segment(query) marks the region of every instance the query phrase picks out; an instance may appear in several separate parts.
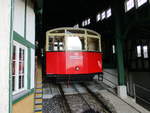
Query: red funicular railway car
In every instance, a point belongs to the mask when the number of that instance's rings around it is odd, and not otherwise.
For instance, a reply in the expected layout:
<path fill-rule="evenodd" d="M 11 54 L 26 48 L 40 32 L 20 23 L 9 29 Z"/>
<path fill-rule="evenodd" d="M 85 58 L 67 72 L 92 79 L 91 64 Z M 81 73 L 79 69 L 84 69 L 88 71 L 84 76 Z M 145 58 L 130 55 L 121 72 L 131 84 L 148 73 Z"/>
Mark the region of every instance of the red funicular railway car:
<path fill-rule="evenodd" d="M 73 80 L 80 80 L 78 81 L 85 80 L 92 80 L 93 77 L 97 74 L 101 74 L 102 72 L 102 62 L 101 43 L 101 38 L 99 34 L 93 31 L 88 29 L 76 28 L 55 28 L 57 29 L 50 30 L 46 32 L 46 76 L 48 77 L 60 79 Z"/>

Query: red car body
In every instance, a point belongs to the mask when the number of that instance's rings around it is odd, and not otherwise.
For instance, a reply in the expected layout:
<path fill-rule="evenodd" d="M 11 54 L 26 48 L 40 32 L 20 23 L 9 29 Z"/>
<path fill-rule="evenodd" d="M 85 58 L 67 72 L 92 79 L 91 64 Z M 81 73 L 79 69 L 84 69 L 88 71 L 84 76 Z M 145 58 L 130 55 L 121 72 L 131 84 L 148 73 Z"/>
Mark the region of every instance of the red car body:
<path fill-rule="evenodd" d="M 102 73 L 102 53 L 98 52 L 83 52 L 85 51 L 79 52 L 68 51 L 62 52 L 48 52 L 47 50 L 46 55 L 46 75 L 50 77 L 67 77 L 69 75 L 90 75 L 88 74 L 92 75 L 100 73 Z"/>

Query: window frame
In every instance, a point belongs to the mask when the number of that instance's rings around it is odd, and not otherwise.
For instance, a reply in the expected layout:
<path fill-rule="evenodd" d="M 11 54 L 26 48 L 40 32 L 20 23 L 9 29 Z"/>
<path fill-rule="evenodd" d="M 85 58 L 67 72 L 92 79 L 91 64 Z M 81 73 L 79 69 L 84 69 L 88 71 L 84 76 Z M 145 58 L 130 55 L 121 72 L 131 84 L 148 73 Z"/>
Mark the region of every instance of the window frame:
<path fill-rule="evenodd" d="M 87 36 L 87 40 L 86 44 L 87 42 L 87 47 L 86 47 L 88 52 L 92 52 L 90 51 L 95 52 L 101 52 L 101 48 L 100 45 L 101 47 L 100 40 L 100 39 L 95 37 L 89 36 Z M 88 41 L 89 39 L 93 39 L 91 40 L 96 39 L 98 40 L 98 48 L 97 49 L 99 50 L 89 50 L 89 42 Z"/>
<path fill-rule="evenodd" d="M 13 75 L 13 72 L 12 75 L 13 76 L 15 76 L 15 90 L 11 93 L 14 95 L 15 95 L 27 89 L 27 47 L 26 47 L 23 45 L 15 41 L 13 42 L 13 46 L 17 47 L 16 48 L 16 60 L 15 71 L 16 69 L 15 75 Z M 24 50 L 24 79 L 23 84 L 24 82 L 23 86 L 25 86 L 23 88 L 19 88 L 19 50 L 20 48 Z M 21 85 L 22 87 L 22 84 Z"/>
<path fill-rule="evenodd" d="M 139 0 L 135 0 L 136 2 L 136 8 L 138 8 L 142 6 L 147 3 L 148 3 L 148 0 L 145 1 L 147 2 L 143 2 L 143 3 L 139 5 Z"/>
<path fill-rule="evenodd" d="M 64 44 L 64 53 L 65 51 L 69 51 L 70 50 L 66 50 L 66 38 L 65 37 L 68 36 L 75 36 L 84 37 L 85 39 L 84 43 L 85 41 L 85 49 L 81 51 L 88 51 L 87 48 L 87 38 L 89 37 L 98 38 L 99 40 L 99 48 L 98 52 L 101 52 L 101 36 L 97 33 L 93 31 L 88 29 L 78 28 L 73 28 L 67 27 L 69 28 L 65 27 L 67 28 L 63 27 L 65 28 L 59 28 L 47 31 L 46 34 L 46 45 L 45 50 L 48 52 L 54 52 L 54 50 L 50 50 L 49 47 L 49 38 L 51 37 L 60 36 L 64 36 L 65 39 L 63 40 L 65 41 Z M 60 29 L 58 30 L 63 29 L 66 31 L 63 33 L 51 33 L 51 31 L 54 31 Z M 67 33 L 68 30 L 83 31 L 81 32 L 77 32 Z M 92 32 L 92 34 L 91 34 L 87 32 Z"/>
<path fill-rule="evenodd" d="M 112 15 L 111 7 L 110 9 L 109 7 L 106 11 L 106 18 L 110 18 Z M 109 12 L 109 11 L 110 11 L 111 12 Z M 109 17 L 108 15 L 109 14 Z"/>
<path fill-rule="evenodd" d="M 91 24 L 91 19 L 89 17 L 87 20 L 87 25 Z"/>
<path fill-rule="evenodd" d="M 99 22 L 101 19 L 101 14 L 99 12 L 96 17 L 96 22 Z"/>
<path fill-rule="evenodd" d="M 104 20 L 106 17 L 106 12 L 104 10 L 101 14 L 101 20 Z M 104 15 L 103 16 L 103 14 L 104 14 Z"/>
<path fill-rule="evenodd" d="M 131 8 L 127 9 L 128 6 L 127 3 L 132 1 L 130 0 L 126 0 L 124 4 L 125 6 L 125 12 L 127 12 L 133 9 L 136 5 L 136 1 L 135 0 L 131 0 L 133 1 L 133 7 L 129 7 Z"/>

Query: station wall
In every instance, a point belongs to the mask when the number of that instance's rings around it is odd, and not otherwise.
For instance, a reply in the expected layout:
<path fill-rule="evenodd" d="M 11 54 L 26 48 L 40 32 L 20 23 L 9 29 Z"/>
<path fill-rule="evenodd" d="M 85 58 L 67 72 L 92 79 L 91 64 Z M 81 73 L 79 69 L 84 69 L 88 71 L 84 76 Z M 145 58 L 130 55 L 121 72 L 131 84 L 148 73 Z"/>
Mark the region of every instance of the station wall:
<path fill-rule="evenodd" d="M 12 85 L 13 89 L 12 93 L 13 107 L 12 109 L 13 113 L 32 113 L 33 111 L 33 98 L 35 74 L 35 15 L 33 5 L 34 4 L 30 1 L 32 0 L 14 0 L 13 21 L 13 38 L 14 42 L 13 47 L 13 54 L 16 54 L 13 56 L 17 59 L 13 59 L 13 64 L 15 61 L 15 65 L 13 65 L 13 72 Z M 32 102 L 32 106 L 30 106 L 31 109 L 27 108 L 29 107 L 28 104 Z M 26 111 L 24 110 L 29 109 Z M 16 42 L 16 46 L 15 44 Z"/>
<path fill-rule="evenodd" d="M 13 23 L 14 31 L 15 31 L 19 34 L 24 38 L 24 27 L 25 17 L 24 19 L 25 15 L 25 4 L 23 0 L 14 0 L 14 17 L 13 21 L 14 19 Z"/>
<path fill-rule="evenodd" d="M 150 78 L 149 74 L 150 76 L 150 72 L 128 72 L 128 77 L 129 77 L 133 78 L 128 80 L 129 82 L 128 91 L 129 95 L 133 96 L 136 100 L 137 103 L 141 104 L 141 105 L 149 110 L 150 110 L 150 94 L 149 96 L 150 92 L 150 87 L 149 82 Z"/>
<path fill-rule="evenodd" d="M 33 8 L 33 4 L 29 1 L 27 7 L 26 21 L 26 39 L 33 44 L 35 44 L 35 16 Z"/>

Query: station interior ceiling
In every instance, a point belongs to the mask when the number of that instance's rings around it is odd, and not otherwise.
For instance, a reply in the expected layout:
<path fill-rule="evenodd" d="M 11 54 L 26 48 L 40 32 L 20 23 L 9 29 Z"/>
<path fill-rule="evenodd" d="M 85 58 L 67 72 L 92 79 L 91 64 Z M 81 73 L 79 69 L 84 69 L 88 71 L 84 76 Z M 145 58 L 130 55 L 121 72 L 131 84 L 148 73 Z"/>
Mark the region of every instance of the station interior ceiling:
<path fill-rule="evenodd" d="M 93 0 L 95 1 L 89 0 L 51 0 L 53 1 L 47 0 L 37 0 L 35 3 L 36 18 L 36 29 L 37 39 L 40 43 L 41 48 L 45 47 L 44 46 L 44 39 L 40 37 L 45 37 L 45 33 L 46 31 L 54 28 L 63 27 L 72 27 L 77 24 L 79 24 L 80 28 L 81 26 L 82 21 L 88 18 L 91 18 L 91 23 L 97 23 L 96 22 L 96 17 L 97 13 L 101 11 L 110 7 L 110 0 Z M 93 25 L 86 27 L 92 29 L 98 32 L 97 29 L 97 27 L 93 24 Z M 103 28 L 103 32 L 104 31 L 106 32 L 106 28 L 105 30 Z M 107 29 L 108 32 L 110 32 L 110 29 Z M 105 34 L 109 34 L 111 33 L 107 33 Z M 104 26 L 107 27 L 107 26 L 108 25 Z M 108 23 L 109 25 L 109 22 Z"/>
<path fill-rule="evenodd" d="M 110 5 L 109 0 L 93 0 L 95 1 L 89 0 L 55 0 L 51 1 L 47 0 L 44 0 L 43 5 L 43 21 L 46 29 L 47 29 L 55 27 L 72 26 L 80 22 L 80 23 L 87 17 L 91 17 L 92 15 L 96 15 L 97 12 L 101 11 L 101 10 L 106 8 Z"/>
<path fill-rule="evenodd" d="M 102 35 L 103 39 L 110 39 L 114 40 L 115 38 L 115 27 L 118 23 L 114 21 L 114 15 L 109 18 L 102 21 L 96 22 L 96 16 L 97 14 L 107 10 L 107 9 L 113 7 L 111 6 L 114 1 L 110 0 L 93 0 L 95 1 L 89 0 L 51 0 L 53 1 L 47 0 L 36 0 L 35 2 L 36 22 L 36 40 L 41 43 L 39 43 L 40 49 L 45 47 L 45 35 L 46 31 L 54 28 L 63 27 L 72 27 L 77 24 L 79 24 L 79 27 L 83 27 L 81 25 L 84 20 L 88 18 L 92 19 L 91 20 L 91 24 L 85 27 L 96 31 Z M 149 21 L 150 17 L 150 11 L 149 2 L 145 5 L 141 7 L 143 8 L 134 8 L 130 11 L 126 13 L 125 14 L 125 9 L 123 10 L 123 14 L 121 18 L 123 19 L 122 25 L 121 26 L 122 31 L 123 29 L 123 34 L 126 39 L 141 39 L 141 38 L 145 39 L 149 39 L 150 35 L 149 28 L 150 30 L 150 25 Z M 120 5 L 125 8 L 124 2 L 126 1 L 124 0 L 118 0 L 118 5 Z"/>

